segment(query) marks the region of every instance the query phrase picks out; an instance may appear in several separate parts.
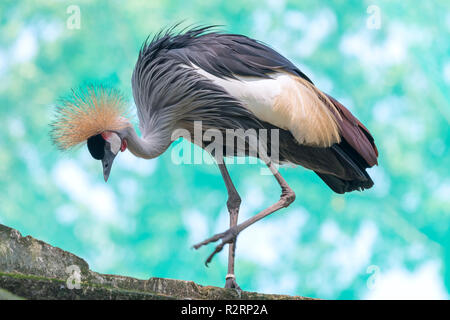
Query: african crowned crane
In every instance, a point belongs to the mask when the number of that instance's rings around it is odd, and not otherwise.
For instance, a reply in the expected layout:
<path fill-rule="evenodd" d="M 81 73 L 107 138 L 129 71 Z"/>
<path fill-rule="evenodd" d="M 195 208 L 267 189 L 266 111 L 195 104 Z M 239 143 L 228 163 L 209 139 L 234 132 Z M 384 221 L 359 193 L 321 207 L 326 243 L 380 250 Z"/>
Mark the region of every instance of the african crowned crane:
<path fill-rule="evenodd" d="M 102 161 L 104 178 L 108 179 L 113 161 L 119 152 L 127 149 L 136 156 L 147 159 L 155 158 L 165 152 L 172 142 L 171 136 L 174 131 L 181 128 L 192 132 L 196 121 L 202 121 L 202 130 L 215 129 L 224 134 L 230 129 L 278 130 L 278 153 L 276 159 L 269 154 L 263 157 L 258 151 L 257 156 L 265 162 L 281 187 L 281 197 L 279 201 L 238 225 L 238 216 L 241 199 L 232 181 L 222 158 L 214 154 L 228 193 L 227 207 L 230 215 L 230 228 L 194 246 L 196 248 L 220 240 L 221 242 L 207 259 L 206 264 L 228 243 L 228 270 L 225 287 L 238 288 L 234 273 L 234 257 L 236 240 L 239 233 L 252 224 L 278 210 L 288 206 L 295 200 L 295 194 L 277 170 L 276 164 L 291 163 L 313 170 L 334 192 L 342 193 L 371 188 L 374 184 L 365 169 L 377 164 L 378 152 L 371 134 L 343 105 L 314 86 L 311 80 L 286 58 L 262 43 L 241 35 L 219 33 L 203 26 L 176 34 L 172 29 L 160 33 L 142 46 L 132 77 L 132 86 L 142 137 L 138 136 L 132 125 L 124 115 L 123 100 L 117 91 L 100 87 L 90 87 L 86 90 L 74 91 L 72 98 L 63 100 L 57 109 L 52 131 L 53 140 L 59 148 L 66 149 L 86 141 L 89 151 L 94 158 Z M 229 157 L 239 155 L 234 144 L 228 149 L 229 140 L 223 139 L 224 156 Z M 247 138 L 245 146 L 247 153 L 252 147 Z M 200 145 L 205 148 L 209 142 L 201 140 Z M 266 139 L 266 147 L 272 143 L 271 139 Z"/>

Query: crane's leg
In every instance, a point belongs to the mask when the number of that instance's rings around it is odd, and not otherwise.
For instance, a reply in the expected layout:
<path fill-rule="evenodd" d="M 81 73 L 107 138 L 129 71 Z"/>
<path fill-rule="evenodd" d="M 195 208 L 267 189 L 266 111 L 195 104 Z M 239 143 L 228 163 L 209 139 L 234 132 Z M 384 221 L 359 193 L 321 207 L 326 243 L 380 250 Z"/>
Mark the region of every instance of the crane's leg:
<path fill-rule="evenodd" d="M 218 164 L 221 173 L 227 189 L 228 194 L 227 207 L 229 212 L 230 218 L 230 228 L 236 227 L 238 219 L 239 210 L 241 202 L 241 199 L 233 183 L 226 167 L 222 160 Z M 236 281 L 234 269 L 235 257 L 236 239 L 229 244 L 228 261 L 228 272 L 226 276 L 226 281 L 225 288 L 229 288 L 240 289 Z"/>
<path fill-rule="evenodd" d="M 267 165 L 280 185 L 282 190 L 280 200 L 271 206 L 263 210 L 254 216 L 222 233 L 217 234 L 193 246 L 196 250 L 202 246 L 222 239 L 221 243 L 217 245 L 215 249 L 205 262 L 206 266 L 210 262 L 216 253 L 220 252 L 225 244 L 234 242 L 240 232 L 254 223 L 271 214 L 272 213 L 289 206 L 295 199 L 295 194 L 273 164 L 269 161 Z"/>

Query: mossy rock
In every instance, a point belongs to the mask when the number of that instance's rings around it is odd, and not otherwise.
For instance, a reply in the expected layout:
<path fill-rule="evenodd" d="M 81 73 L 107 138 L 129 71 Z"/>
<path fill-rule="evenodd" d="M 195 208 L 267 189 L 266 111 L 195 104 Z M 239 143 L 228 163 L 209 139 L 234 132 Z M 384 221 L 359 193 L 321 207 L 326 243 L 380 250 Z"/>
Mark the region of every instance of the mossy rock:
<path fill-rule="evenodd" d="M 301 300 L 310 298 L 295 296 L 263 294 L 208 286 L 202 286 L 190 281 L 160 278 L 153 277 L 147 280 L 142 280 L 124 276 L 100 274 L 89 269 L 88 263 L 80 257 L 29 236 L 23 237 L 18 231 L 0 224 L 0 289 L 0 299 L 18 299 L 22 297 L 28 299 L 100 299 L 104 300 L 117 299 L 129 300 L 156 299 L 292 299 Z"/>

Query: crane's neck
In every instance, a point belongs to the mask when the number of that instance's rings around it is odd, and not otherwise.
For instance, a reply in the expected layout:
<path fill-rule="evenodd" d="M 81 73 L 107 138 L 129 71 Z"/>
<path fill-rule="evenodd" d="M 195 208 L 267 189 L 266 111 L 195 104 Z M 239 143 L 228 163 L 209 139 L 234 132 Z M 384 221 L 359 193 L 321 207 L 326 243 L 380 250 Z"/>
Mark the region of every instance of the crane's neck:
<path fill-rule="evenodd" d="M 170 139 L 158 134 L 154 134 L 140 138 L 137 134 L 135 130 L 131 124 L 130 126 L 120 131 L 120 136 L 126 139 L 128 146 L 129 151 L 136 156 L 142 158 L 147 159 L 151 159 L 156 157 L 160 155 L 167 149 L 170 144 Z"/>

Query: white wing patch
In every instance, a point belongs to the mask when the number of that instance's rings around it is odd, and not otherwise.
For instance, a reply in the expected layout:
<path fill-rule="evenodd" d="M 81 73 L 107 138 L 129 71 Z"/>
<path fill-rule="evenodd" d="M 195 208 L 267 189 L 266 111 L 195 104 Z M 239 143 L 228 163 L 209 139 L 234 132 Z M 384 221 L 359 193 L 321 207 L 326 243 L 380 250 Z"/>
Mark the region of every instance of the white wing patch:
<path fill-rule="evenodd" d="M 332 102 L 320 91 L 313 85 L 301 78 L 287 73 L 281 72 L 273 74 L 271 79 L 264 79 L 253 77 L 236 77 L 239 79 L 222 79 L 215 76 L 198 67 L 193 68 L 199 73 L 225 89 L 225 91 L 237 99 L 259 119 L 290 131 L 299 143 L 314 146 L 328 147 L 335 143 L 340 142 L 339 126 L 332 112 L 325 103 L 329 103 L 334 108 Z"/>

